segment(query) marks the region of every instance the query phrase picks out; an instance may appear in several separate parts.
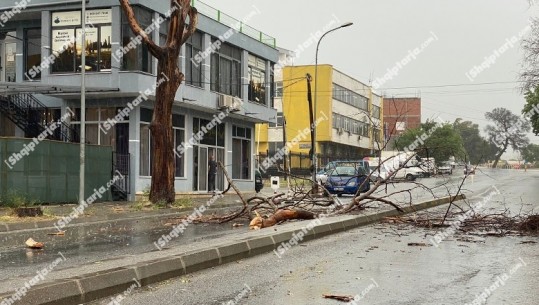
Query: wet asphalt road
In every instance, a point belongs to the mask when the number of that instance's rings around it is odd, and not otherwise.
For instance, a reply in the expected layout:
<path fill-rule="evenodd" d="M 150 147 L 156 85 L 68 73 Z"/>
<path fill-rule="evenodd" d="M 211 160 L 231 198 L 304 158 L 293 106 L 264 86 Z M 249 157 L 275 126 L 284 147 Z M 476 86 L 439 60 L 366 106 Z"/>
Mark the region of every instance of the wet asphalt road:
<path fill-rule="evenodd" d="M 45 249 L 41 250 L 28 249 L 24 247 L 0 250 L 0 281 L 15 277 L 35 275 L 36 270 L 44 268 L 59 257 L 59 251 L 66 259 L 57 270 L 75 267 L 82 264 L 98 263 L 100 261 L 121 257 L 130 256 L 157 250 L 154 244 L 163 234 L 168 234 L 173 226 L 163 226 L 155 228 L 135 234 L 131 233 L 131 228 L 122 227 L 117 230 L 109 230 L 107 234 L 96 232 L 85 234 L 77 240 L 66 240 L 59 236 L 56 244 L 47 244 Z M 231 225 L 199 224 L 188 226 L 181 236 L 172 240 L 167 246 L 172 247 L 179 246 L 186 243 L 192 243 L 202 239 L 214 239 L 246 228 L 232 228 Z M 140 221 L 133 225 L 141 226 L 150 225 Z M 167 223 L 167 219 L 162 222 Z"/>
<path fill-rule="evenodd" d="M 158 285 L 136 291 L 121 302 L 125 305 L 139 305 L 157 303 L 161 305 L 192 304 L 222 304 L 239 297 L 237 304 L 329 304 L 345 304 L 322 298 L 322 294 L 330 294 L 360 296 L 359 304 L 396 304 L 400 305 L 441 304 L 469 304 L 488 287 L 496 283 L 497 277 L 506 274 L 510 277 L 487 298 L 487 304 L 537 304 L 539 279 L 539 256 L 536 244 L 519 244 L 531 238 L 488 238 L 479 243 L 472 243 L 447 240 L 439 247 L 414 247 L 406 245 L 411 242 L 429 242 L 424 238 L 425 232 L 415 229 L 398 231 L 399 236 L 378 225 L 361 229 L 357 229 L 310 242 L 292 248 L 280 259 L 273 253 L 263 255 L 196 273 Z M 110 300 L 103 300 L 92 304 L 105 304 Z"/>
<path fill-rule="evenodd" d="M 147 219 L 134 221 L 129 225 L 117 226 L 113 223 L 109 224 L 106 233 L 96 232 L 84 232 L 77 236 L 70 238 L 62 237 L 54 238 L 55 243 L 47 243 L 45 250 L 33 250 L 24 248 L 22 241 L 32 236 L 25 236 L 21 240 L 21 246 L 17 248 L 3 248 L 0 243 L 0 281 L 15 277 L 35 276 L 35 270 L 44 268 L 59 257 L 59 252 L 68 259 L 57 269 L 74 268 L 81 264 L 91 264 L 110 259 L 121 257 L 131 256 L 157 250 L 153 243 L 163 234 L 168 234 L 173 227 L 163 225 L 174 221 L 171 219 Z M 213 239 L 240 231 L 248 230 L 247 226 L 237 228 L 233 228 L 231 224 L 218 225 L 214 224 L 199 224 L 188 226 L 185 232 L 179 237 L 172 240 L 169 246 L 174 247 L 204 239 Z M 455 174 L 451 176 L 446 176 L 439 178 L 425 178 L 417 181 L 431 187 L 437 196 L 447 196 L 449 188 L 454 195 L 462 179 L 462 175 Z M 434 198 L 420 187 L 409 193 L 394 194 L 391 199 L 403 204 Z M 474 181 L 467 180 L 464 189 L 465 193 L 480 192 L 488 188 L 492 183 L 493 179 L 482 173 L 474 177 Z M 414 186 L 409 183 L 395 183 L 382 187 L 377 191 L 380 196 L 394 193 Z M 340 199 L 345 203 L 351 200 L 352 196 L 345 196 Z M 370 205 L 375 207 L 380 205 L 375 203 Z M 133 231 L 140 231 L 140 233 L 133 233 Z M 245 225 L 248 221 L 243 221 Z"/>
<path fill-rule="evenodd" d="M 331 294 L 356 296 L 358 304 L 521 304 L 537 305 L 539 296 L 539 243 L 522 243 L 530 241 L 539 242 L 539 237 L 488 237 L 470 236 L 467 242 L 459 236 L 450 236 L 438 246 L 409 246 L 408 243 L 428 243 L 435 231 L 399 225 L 378 224 L 330 236 L 293 247 L 280 258 L 273 253 L 266 254 L 192 274 L 157 285 L 137 290 L 125 298 L 120 304 L 132 305 L 157 303 L 161 305 L 187 304 L 346 304 L 333 300 L 324 299 L 321 294 Z M 477 195 L 472 201 L 476 202 L 483 199 L 494 186 L 502 193 L 489 200 L 487 209 L 497 210 L 509 206 L 515 213 L 521 209 L 528 211 L 539 208 L 537 201 L 539 190 L 536 186 L 539 181 L 539 172 L 505 172 L 491 180 L 483 179 L 479 174 L 468 188 L 477 188 Z M 98 301 L 91 304 L 108 304 L 109 299 Z M 440 214 L 445 211 L 445 207 L 435 209 Z"/>

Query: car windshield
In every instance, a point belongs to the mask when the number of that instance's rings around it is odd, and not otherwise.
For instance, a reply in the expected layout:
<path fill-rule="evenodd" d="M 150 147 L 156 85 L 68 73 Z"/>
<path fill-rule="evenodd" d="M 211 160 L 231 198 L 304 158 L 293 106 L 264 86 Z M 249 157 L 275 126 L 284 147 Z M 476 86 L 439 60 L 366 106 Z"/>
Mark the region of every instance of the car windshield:
<path fill-rule="evenodd" d="M 335 161 L 326 165 L 326 169 L 334 169 L 338 168 L 351 167 L 358 170 L 360 175 L 366 175 L 367 172 L 370 171 L 369 165 L 367 162 L 363 161 Z M 353 174 L 356 175 L 358 174 Z"/>
<path fill-rule="evenodd" d="M 344 167 L 338 166 L 340 167 L 336 167 L 334 171 L 332 171 L 332 176 L 356 176 L 357 174 L 355 167 L 349 166 Z"/>

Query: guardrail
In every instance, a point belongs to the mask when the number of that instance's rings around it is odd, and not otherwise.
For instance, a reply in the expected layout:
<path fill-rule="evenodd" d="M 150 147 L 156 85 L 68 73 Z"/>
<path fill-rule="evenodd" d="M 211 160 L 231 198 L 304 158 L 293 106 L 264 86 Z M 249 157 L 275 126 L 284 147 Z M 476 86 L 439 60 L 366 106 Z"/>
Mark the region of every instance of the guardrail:
<path fill-rule="evenodd" d="M 273 37 L 264 33 L 221 11 L 208 5 L 203 2 L 196 0 L 191 0 L 191 5 L 197 9 L 199 13 L 211 18 L 235 30 L 259 41 L 276 49 L 276 39 Z"/>

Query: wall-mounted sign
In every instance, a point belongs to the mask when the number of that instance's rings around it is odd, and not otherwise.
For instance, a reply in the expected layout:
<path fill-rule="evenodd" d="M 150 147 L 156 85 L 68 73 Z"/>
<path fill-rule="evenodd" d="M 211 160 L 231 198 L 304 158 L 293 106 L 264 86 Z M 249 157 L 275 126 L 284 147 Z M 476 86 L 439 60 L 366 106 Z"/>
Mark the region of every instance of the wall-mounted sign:
<path fill-rule="evenodd" d="M 52 33 L 52 50 L 56 52 L 62 53 L 63 52 L 70 47 L 71 44 L 74 44 L 75 40 L 75 34 L 74 29 L 65 29 L 63 30 L 53 30 Z"/>
<path fill-rule="evenodd" d="M 81 11 L 70 11 L 68 12 L 56 12 L 52 13 L 52 26 L 55 27 L 68 26 L 77 25 L 81 25 Z M 86 11 L 86 24 L 105 24 L 112 23 L 112 18 L 111 9 L 99 9 L 97 10 L 90 10 Z"/>
<path fill-rule="evenodd" d="M 301 144 L 300 142 L 299 147 L 301 149 L 311 149 L 311 147 L 312 147 L 310 143 L 308 144 Z"/>
<path fill-rule="evenodd" d="M 94 10 L 86 11 L 86 23 L 89 24 L 101 24 L 106 23 L 104 24 L 112 23 L 111 9 L 100 9 L 98 10 Z"/>
<path fill-rule="evenodd" d="M 69 12 L 56 12 L 52 14 L 52 26 L 55 27 L 65 26 L 76 25 L 80 25 L 81 23 L 81 12 L 79 11 L 71 11 Z"/>

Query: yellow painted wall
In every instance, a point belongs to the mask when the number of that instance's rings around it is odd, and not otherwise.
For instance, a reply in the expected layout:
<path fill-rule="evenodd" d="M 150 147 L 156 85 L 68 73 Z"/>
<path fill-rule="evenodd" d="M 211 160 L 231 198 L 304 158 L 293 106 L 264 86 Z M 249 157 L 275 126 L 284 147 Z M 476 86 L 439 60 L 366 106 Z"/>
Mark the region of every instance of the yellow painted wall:
<path fill-rule="evenodd" d="M 255 151 L 258 147 L 258 153 L 262 153 L 265 154 L 269 147 L 268 142 L 268 130 L 269 124 L 256 124 L 255 127 Z"/>
<path fill-rule="evenodd" d="M 305 135 L 300 142 L 292 147 L 291 151 L 295 153 L 309 153 L 309 148 L 305 148 L 301 149 L 299 144 L 310 144 L 311 138 L 309 133 L 305 133 L 306 129 L 310 129 L 309 108 L 307 93 L 308 90 L 306 76 L 308 72 L 312 76 L 311 88 L 314 103 L 315 96 L 315 65 L 310 66 L 303 66 L 285 67 L 283 70 L 283 114 L 285 115 L 287 123 L 287 137 L 288 141 L 299 135 Z M 316 111 L 316 117 L 320 122 L 317 126 L 317 141 L 331 141 L 332 111 L 332 77 L 333 69 L 331 65 L 318 65 L 318 95 Z M 317 144 L 317 152 L 320 148 Z"/>

